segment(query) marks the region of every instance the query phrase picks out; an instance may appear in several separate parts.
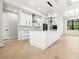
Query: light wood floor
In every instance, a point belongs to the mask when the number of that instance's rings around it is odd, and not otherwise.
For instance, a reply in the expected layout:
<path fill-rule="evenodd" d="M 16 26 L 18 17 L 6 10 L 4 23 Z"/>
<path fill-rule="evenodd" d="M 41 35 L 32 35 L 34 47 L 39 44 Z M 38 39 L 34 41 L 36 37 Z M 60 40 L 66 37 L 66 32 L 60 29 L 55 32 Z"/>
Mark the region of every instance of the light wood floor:
<path fill-rule="evenodd" d="M 38 48 L 32 47 L 29 42 L 30 41 L 20 41 L 16 40 L 7 42 L 5 46 L 1 48 L 0 49 L 0 59 L 79 59 L 79 36 L 73 36 L 66 35 L 62 36 L 62 38 L 58 41 L 56 42 L 51 46 L 45 50 L 42 50 Z"/>

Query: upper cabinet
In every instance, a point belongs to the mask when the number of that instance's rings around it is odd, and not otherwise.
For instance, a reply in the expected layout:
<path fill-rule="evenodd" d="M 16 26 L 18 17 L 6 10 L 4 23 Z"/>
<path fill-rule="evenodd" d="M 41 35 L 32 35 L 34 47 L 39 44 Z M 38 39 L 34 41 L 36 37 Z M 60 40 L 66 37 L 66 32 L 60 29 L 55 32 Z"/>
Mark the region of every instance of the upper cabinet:
<path fill-rule="evenodd" d="M 27 14 L 20 12 L 19 15 L 19 26 L 32 26 L 32 15 Z"/>

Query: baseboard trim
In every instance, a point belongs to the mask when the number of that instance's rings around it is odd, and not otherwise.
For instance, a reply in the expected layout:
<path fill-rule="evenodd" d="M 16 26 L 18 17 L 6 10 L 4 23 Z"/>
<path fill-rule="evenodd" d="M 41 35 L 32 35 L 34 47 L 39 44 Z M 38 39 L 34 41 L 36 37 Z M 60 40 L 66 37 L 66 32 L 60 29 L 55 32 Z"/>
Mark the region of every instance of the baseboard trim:
<path fill-rule="evenodd" d="M 77 36 L 79 36 L 79 35 L 73 34 L 63 34 L 66 35 Z"/>

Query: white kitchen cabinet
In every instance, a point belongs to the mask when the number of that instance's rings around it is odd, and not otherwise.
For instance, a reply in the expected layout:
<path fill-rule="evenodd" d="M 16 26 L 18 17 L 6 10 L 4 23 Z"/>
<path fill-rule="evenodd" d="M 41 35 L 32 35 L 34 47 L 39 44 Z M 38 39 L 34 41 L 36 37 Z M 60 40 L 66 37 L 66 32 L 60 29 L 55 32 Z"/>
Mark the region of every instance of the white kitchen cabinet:
<path fill-rule="evenodd" d="M 25 40 L 29 39 L 29 32 L 27 31 L 18 31 L 18 40 Z"/>
<path fill-rule="evenodd" d="M 3 36 L 2 34 L 3 38 L 2 36 L 3 40 L 6 39 L 10 39 L 17 38 L 17 25 L 18 15 L 14 13 L 4 11 L 3 14 L 2 27 Z"/>
<path fill-rule="evenodd" d="M 49 31 L 30 31 L 30 44 L 33 46 L 41 49 L 45 49 L 52 45 L 54 43 L 58 40 L 59 40 L 59 39 L 61 36 L 62 35 L 61 32 L 55 31 L 51 31 L 47 30 Z"/>
<path fill-rule="evenodd" d="M 26 13 L 19 12 L 19 23 L 18 21 L 19 25 L 20 26 L 32 26 L 32 15 L 24 14 Z"/>

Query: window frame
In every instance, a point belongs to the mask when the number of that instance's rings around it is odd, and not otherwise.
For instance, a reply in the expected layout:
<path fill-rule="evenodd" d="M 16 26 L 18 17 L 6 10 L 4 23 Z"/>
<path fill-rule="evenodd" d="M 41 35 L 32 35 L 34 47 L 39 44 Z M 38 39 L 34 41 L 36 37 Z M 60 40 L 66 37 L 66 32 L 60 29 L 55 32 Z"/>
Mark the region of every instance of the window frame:
<path fill-rule="evenodd" d="M 79 19 L 74 20 L 73 18 L 72 20 L 68 20 L 67 23 L 67 30 L 79 30 Z M 75 24 L 75 22 L 78 22 L 78 24 Z M 69 24 L 71 21 L 71 25 Z"/>
<path fill-rule="evenodd" d="M 68 5 L 72 5 L 78 3 L 79 3 L 79 0 L 78 0 L 74 2 L 71 1 L 73 0 L 66 0 L 68 1 Z"/>

